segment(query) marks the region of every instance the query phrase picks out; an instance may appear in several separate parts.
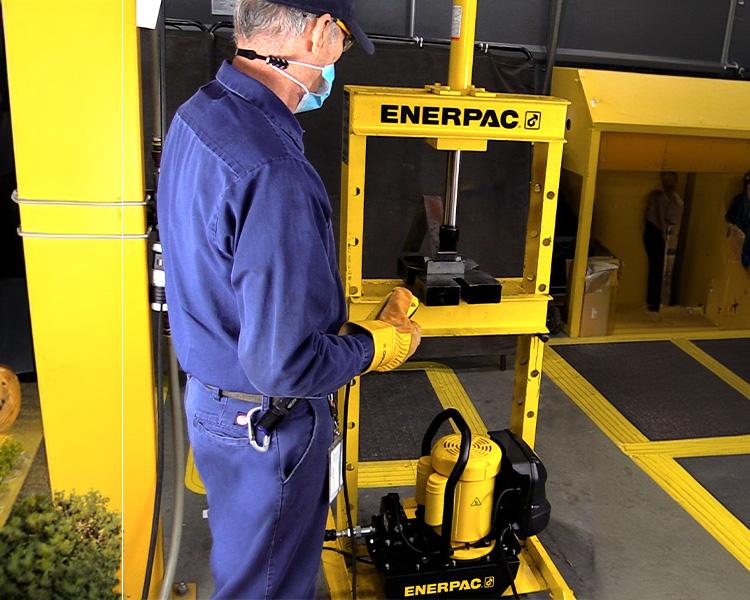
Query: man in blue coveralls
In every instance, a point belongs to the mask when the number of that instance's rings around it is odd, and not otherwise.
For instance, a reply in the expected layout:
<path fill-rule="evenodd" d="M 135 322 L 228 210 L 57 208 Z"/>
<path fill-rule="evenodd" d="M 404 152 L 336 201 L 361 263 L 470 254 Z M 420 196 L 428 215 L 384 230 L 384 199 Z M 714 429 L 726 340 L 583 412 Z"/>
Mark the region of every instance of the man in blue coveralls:
<path fill-rule="evenodd" d="M 313 598 L 328 506 L 328 451 L 333 439 L 333 404 L 328 397 L 358 374 L 398 367 L 415 351 L 420 339 L 420 328 L 406 316 L 411 294 L 402 288 L 393 293 L 377 319 L 343 327 L 347 312 L 336 261 L 330 202 L 320 178 L 304 155 L 301 128 L 293 113 L 319 108 L 331 89 L 335 63 L 355 39 L 370 54 L 374 48 L 354 19 L 353 0 L 237 0 L 235 10 L 236 58 L 222 65 L 215 80 L 203 87 L 177 111 L 166 140 L 160 180 L 158 214 L 166 269 L 170 322 L 179 361 L 189 376 L 185 397 L 189 434 L 195 460 L 207 492 L 213 544 L 211 558 L 216 598 Z M 255 408 L 267 409 L 270 398 L 300 398 L 270 436 L 265 436 L 247 416 Z M 250 443 L 249 433 L 270 444 L 265 454 Z"/>

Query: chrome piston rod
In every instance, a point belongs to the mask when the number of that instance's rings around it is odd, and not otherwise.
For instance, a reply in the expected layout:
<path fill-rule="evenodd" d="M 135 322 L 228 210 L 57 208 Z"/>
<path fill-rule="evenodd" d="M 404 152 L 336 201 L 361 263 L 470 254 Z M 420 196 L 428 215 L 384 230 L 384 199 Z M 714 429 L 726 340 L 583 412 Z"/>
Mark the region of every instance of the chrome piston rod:
<path fill-rule="evenodd" d="M 449 153 L 448 158 L 448 162 L 445 201 L 443 225 L 456 227 L 457 213 L 458 189 L 462 150 L 456 150 Z"/>

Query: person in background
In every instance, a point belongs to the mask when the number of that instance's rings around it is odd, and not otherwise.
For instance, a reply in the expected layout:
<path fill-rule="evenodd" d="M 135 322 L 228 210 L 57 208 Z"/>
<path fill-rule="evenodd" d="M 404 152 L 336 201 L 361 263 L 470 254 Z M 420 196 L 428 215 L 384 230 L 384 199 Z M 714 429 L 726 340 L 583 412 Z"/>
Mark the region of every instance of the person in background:
<path fill-rule="evenodd" d="M 741 263 L 746 268 L 750 268 L 750 170 L 743 176 L 743 191 L 734 198 L 726 215 L 726 221 L 739 230 L 744 237 L 741 253 Z"/>
<path fill-rule="evenodd" d="M 663 172 L 661 176 L 662 188 L 649 193 L 645 220 L 644 243 L 648 258 L 647 303 L 649 311 L 658 311 L 661 303 L 662 289 L 664 278 L 664 266 L 667 250 L 676 250 L 678 244 L 684 205 L 683 199 L 676 193 L 677 181 L 677 174 L 673 172 Z"/>

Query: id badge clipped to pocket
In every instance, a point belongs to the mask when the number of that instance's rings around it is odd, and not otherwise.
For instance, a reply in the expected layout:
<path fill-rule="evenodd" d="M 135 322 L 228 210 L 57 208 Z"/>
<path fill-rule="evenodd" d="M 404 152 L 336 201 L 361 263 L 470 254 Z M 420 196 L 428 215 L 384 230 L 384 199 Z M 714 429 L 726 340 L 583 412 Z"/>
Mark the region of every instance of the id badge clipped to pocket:
<path fill-rule="evenodd" d="M 340 434 L 335 436 L 332 444 L 329 449 L 329 504 L 333 503 L 343 486 L 343 448 L 342 437 Z"/>

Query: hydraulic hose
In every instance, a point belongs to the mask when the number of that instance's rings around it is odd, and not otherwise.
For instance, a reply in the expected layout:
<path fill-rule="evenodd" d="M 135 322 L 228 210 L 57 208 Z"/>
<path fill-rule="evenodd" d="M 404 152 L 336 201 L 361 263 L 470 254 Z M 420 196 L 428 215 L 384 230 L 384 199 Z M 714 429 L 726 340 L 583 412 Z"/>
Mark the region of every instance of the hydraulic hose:
<path fill-rule="evenodd" d="M 183 416 L 182 401 L 179 377 L 179 367 L 171 336 L 166 336 L 168 345 L 170 392 L 174 455 L 174 483 L 175 487 L 172 522 L 168 558 L 163 577 L 159 600 L 167 600 L 171 597 L 175 574 L 179 557 L 182 533 L 182 524 L 184 513 L 184 487 L 183 482 L 185 474 L 185 441 L 183 425 Z"/>
<path fill-rule="evenodd" d="M 142 593 L 142 600 L 148 600 L 159 529 L 159 520 L 163 482 L 164 444 L 164 412 L 163 407 L 164 403 L 163 390 L 163 321 L 164 317 L 163 310 L 158 310 L 156 317 L 156 398 L 157 434 L 156 480 L 149 546 L 146 569 Z"/>
<path fill-rule="evenodd" d="M 157 273 L 152 272 L 153 296 L 152 309 L 157 312 L 156 323 L 156 364 L 155 368 L 157 433 L 156 480 L 153 511 L 146 568 L 142 593 L 142 600 L 148 600 L 159 532 L 159 523 L 162 491 L 163 487 L 165 425 L 164 420 L 164 407 L 165 401 L 163 387 L 164 359 L 163 339 L 164 333 L 164 314 L 166 310 L 166 302 L 163 281 L 157 282 Z M 152 64 L 151 73 L 154 83 L 154 159 L 157 164 L 161 151 L 162 139 L 166 132 L 166 92 L 165 87 L 166 65 L 166 42 L 165 21 L 167 0 L 163 0 L 156 28 L 153 33 L 152 44 Z M 158 188 L 159 165 L 155 164 L 155 189 Z M 163 266 L 160 261 L 159 266 L 163 273 Z"/>

